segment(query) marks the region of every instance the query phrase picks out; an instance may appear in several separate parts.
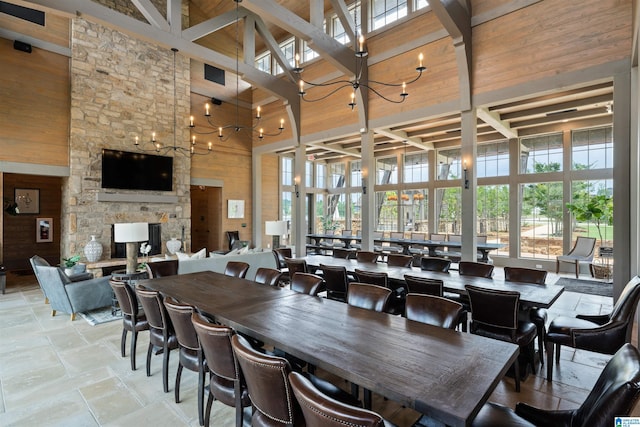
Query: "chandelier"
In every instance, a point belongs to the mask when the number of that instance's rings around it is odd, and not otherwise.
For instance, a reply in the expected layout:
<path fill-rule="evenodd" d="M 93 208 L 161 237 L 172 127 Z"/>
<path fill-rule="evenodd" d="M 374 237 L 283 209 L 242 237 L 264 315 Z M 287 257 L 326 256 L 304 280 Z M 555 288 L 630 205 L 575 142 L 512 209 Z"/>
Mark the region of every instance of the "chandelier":
<path fill-rule="evenodd" d="M 192 134 L 204 135 L 210 135 L 216 133 L 220 141 L 225 141 L 230 138 L 233 132 L 238 133 L 243 131 L 251 135 L 257 135 L 260 140 L 267 136 L 276 136 L 281 134 L 284 129 L 284 119 L 280 119 L 280 124 L 276 131 L 269 133 L 265 132 L 264 128 L 260 127 L 261 115 L 261 107 L 258 105 L 255 117 L 256 120 L 253 126 L 240 125 L 239 120 L 239 97 L 240 93 L 239 86 L 240 75 L 239 68 L 240 44 L 239 37 L 239 3 L 243 0 L 234 0 L 236 3 L 236 32 L 235 36 L 236 62 L 236 86 L 235 117 L 235 123 L 227 124 L 216 124 L 212 118 L 209 102 L 205 104 L 204 115 L 205 121 L 214 129 L 210 131 L 197 130 L 194 116 L 190 117 L 190 126 Z M 221 102 L 212 98 L 212 103 L 218 104 Z M 192 135 L 192 141 L 195 142 L 196 136 Z M 234 131 L 226 133 L 227 130 Z"/>
<path fill-rule="evenodd" d="M 177 48 L 171 48 L 173 55 L 173 145 L 164 145 L 156 139 L 156 131 L 152 132 L 151 139 L 149 142 L 141 143 L 138 136 L 135 137 L 135 146 L 139 151 L 150 152 L 156 152 L 165 155 L 172 152 L 190 156 L 199 155 L 209 155 L 212 151 L 212 144 L 210 141 L 204 149 L 196 145 L 195 137 L 193 137 L 189 143 L 188 148 L 184 147 L 178 145 L 177 140 L 176 93 L 177 93 L 176 84 L 176 57 L 178 50 Z"/>
<path fill-rule="evenodd" d="M 366 60 L 368 53 L 365 47 L 364 35 L 358 37 L 357 49 L 355 52 L 355 77 L 351 80 L 338 80 L 326 83 L 314 83 L 303 79 L 301 74 L 304 70 L 299 63 L 300 58 L 299 54 L 295 54 L 295 67 L 293 70 L 299 77 L 299 94 L 302 100 L 309 102 L 315 102 L 324 100 L 344 88 L 352 88 L 349 105 L 353 111 L 356 104 L 356 91 L 360 88 L 366 88 L 381 98 L 389 102 L 398 104 L 404 102 L 408 95 L 407 86 L 417 81 L 422 75 L 426 68 L 423 64 L 423 54 L 419 53 L 419 64 L 415 70 L 419 73 L 414 79 L 400 83 L 389 83 L 363 78 L 363 70 L 367 67 Z M 304 87 L 306 85 L 313 87 L 331 87 L 335 88 L 327 94 L 314 99 L 307 97 Z M 402 89 L 398 99 L 392 99 L 379 92 L 380 87 L 397 87 Z"/>

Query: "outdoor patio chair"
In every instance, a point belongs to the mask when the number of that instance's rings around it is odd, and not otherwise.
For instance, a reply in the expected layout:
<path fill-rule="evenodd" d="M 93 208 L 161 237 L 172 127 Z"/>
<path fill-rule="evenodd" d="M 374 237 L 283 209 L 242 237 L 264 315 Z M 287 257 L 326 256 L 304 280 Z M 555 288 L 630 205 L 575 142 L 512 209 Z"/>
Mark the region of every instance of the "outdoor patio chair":
<path fill-rule="evenodd" d="M 596 238 L 585 237 L 579 236 L 570 252 L 565 255 L 558 256 L 556 262 L 556 274 L 559 272 L 560 262 L 574 263 L 575 269 L 576 278 L 579 278 L 579 262 L 590 262 L 593 260 L 596 242 Z"/>

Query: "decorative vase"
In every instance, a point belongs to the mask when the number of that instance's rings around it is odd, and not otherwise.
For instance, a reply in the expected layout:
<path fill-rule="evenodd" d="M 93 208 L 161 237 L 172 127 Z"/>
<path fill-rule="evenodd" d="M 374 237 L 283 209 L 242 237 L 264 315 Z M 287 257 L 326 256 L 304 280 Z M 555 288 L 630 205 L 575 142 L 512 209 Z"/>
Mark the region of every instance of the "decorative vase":
<path fill-rule="evenodd" d="M 181 246 L 181 241 L 174 237 L 173 236 L 170 240 L 166 242 L 166 246 L 170 254 L 172 255 L 179 251 L 179 250 Z"/>
<path fill-rule="evenodd" d="M 84 252 L 85 256 L 89 262 L 95 262 L 99 260 L 102 254 L 103 250 L 101 243 L 97 241 L 95 235 L 91 235 L 91 240 L 86 244 L 84 248 Z"/>

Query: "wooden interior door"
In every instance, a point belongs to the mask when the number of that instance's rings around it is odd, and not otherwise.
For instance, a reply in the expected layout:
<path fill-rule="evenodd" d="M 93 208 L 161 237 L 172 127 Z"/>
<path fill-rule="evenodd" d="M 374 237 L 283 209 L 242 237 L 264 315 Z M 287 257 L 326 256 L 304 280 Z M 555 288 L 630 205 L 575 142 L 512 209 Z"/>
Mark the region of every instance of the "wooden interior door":
<path fill-rule="evenodd" d="M 221 187 L 191 186 L 191 238 L 192 246 L 191 251 L 194 252 L 206 247 L 208 252 L 222 249 L 221 242 L 221 224 L 222 218 Z"/>

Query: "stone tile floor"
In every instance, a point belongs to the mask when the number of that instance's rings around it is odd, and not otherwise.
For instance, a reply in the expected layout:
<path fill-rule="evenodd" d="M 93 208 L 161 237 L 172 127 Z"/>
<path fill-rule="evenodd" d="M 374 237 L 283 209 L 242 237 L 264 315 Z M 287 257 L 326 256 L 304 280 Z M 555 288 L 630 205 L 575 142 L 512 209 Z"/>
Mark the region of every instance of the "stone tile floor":
<path fill-rule="evenodd" d="M 120 355 L 121 322 L 117 321 L 92 327 L 79 316 L 73 322 L 64 313 L 53 317 L 33 276 L 17 276 L 9 275 L 7 294 L 0 296 L 0 426 L 122 426 L 127 425 L 152 426 L 198 426 L 196 396 L 197 375 L 189 371 L 183 372 L 180 404 L 174 403 L 173 384 L 176 368 L 176 355 L 172 354 L 170 373 L 170 393 L 163 393 L 161 382 L 161 356 L 152 358 L 152 377 L 146 377 L 144 365 L 148 339 L 145 333 L 140 334 L 137 349 L 137 371 L 131 371 L 128 356 L 123 359 Z M 553 383 L 546 382 L 544 368 L 522 383 L 522 392 L 515 393 L 513 379 L 504 378 L 489 399 L 513 407 L 518 400 L 549 409 L 575 408 L 583 401 L 609 357 L 589 352 L 564 348 L 560 367 L 555 367 Z M 572 315 L 576 313 L 605 313 L 611 310 L 612 298 L 565 292 L 549 311 L 550 320 L 558 315 Z M 410 426 L 420 417 L 417 413 L 374 395 L 374 409 L 400 427 Z M 212 407 L 211 426 L 234 426 L 234 410 L 216 402 Z M 635 407 L 633 415 L 640 416 L 640 407 Z"/>

